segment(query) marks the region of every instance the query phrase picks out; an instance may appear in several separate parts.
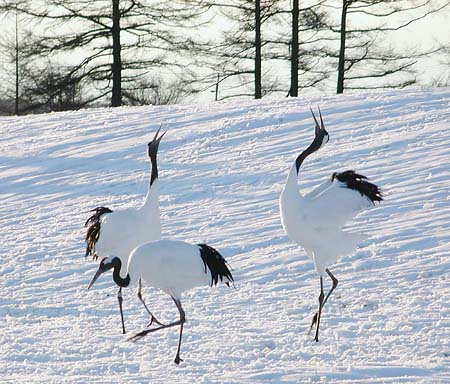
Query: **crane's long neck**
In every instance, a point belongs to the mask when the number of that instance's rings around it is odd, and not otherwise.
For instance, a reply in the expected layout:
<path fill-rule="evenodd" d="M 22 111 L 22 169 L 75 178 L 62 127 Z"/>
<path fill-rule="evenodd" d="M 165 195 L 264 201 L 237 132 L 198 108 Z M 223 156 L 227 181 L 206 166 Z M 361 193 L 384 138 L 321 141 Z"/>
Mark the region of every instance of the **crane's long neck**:
<path fill-rule="evenodd" d="M 158 178 L 149 188 L 147 193 L 143 207 L 146 211 L 151 210 L 155 210 L 159 212 L 159 196 L 158 185 L 159 183 Z M 157 213 L 157 214 L 159 218 L 159 213 Z"/>
<path fill-rule="evenodd" d="M 116 284 L 121 287 L 128 287 L 130 284 L 130 276 L 128 272 L 125 278 L 121 278 L 120 274 L 122 267 L 122 262 L 119 258 L 115 258 L 114 260 L 113 279 Z"/>
<path fill-rule="evenodd" d="M 149 188 L 151 188 L 154 182 L 158 179 L 158 174 L 157 159 L 156 152 L 154 155 L 153 152 L 150 156 L 151 170 L 150 184 Z"/>
<path fill-rule="evenodd" d="M 315 139 L 307 149 L 305 150 L 297 157 L 295 163 L 297 176 L 299 173 L 299 171 L 302 164 L 305 159 L 310 155 L 319 149 L 320 149 L 322 143 L 320 143 Z"/>
<path fill-rule="evenodd" d="M 151 167 L 151 174 L 150 181 L 147 194 L 144 203 L 144 207 L 158 207 L 159 194 L 158 191 L 158 174 L 156 154 L 154 155 L 150 155 Z M 158 215 L 159 217 L 159 212 Z"/>
<path fill-rule="evenodd" d="M 139 210 L 139 228 L 135 228 L 140 235 L 138 236 L 145 236 L 146 241 L 161 239 L 161 226 L 159 202 L 159 182 L 156 159 L 156 155 L 151 154 L 150 158 L 152 166 L 151 176 L 148 191 L 143 205 Z"/>
<path fill-rule="evenodd" d="M 290 170 L 283 189 L 281 197 L 284 198 L 289 198 L 289 196 L 297 196 L 299 195 L 297 179 L 297 173 L 295 163 L 294 163 L 291 168 Z"/>
<path fill-rule="evenodd" d="M 291 168 L 289 173 L 283 190 L 282 195 L 288 198 L 289 195 L 295 194 L 295 196 L 299 196 L 297 180 L 301 165 L 306 158 L 320 148 L 320 143 L 319 146 L 315 139 L 312 144 L 297 157 Z"/>

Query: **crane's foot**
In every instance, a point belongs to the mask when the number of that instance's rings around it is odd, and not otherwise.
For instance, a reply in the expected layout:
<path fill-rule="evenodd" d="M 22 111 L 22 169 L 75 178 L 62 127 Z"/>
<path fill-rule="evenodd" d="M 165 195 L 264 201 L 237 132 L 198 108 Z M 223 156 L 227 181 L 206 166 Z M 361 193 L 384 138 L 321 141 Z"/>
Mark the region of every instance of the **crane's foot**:
<path fill-rule="evenodd" d="M 181 363 L 179 362 L 181 362 L 184 360 L 180 358 L 179 355 L 177 355 L 174 360 L 174 361 L 177 365 Z"/>

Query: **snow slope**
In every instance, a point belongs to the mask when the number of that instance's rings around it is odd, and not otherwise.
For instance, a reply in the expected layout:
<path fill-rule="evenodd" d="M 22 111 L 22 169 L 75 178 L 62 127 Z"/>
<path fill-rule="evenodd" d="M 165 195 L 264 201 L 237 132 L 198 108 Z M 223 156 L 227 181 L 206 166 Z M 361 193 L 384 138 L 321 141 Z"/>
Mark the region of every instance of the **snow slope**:
<path fill-rule="evenodd" d="M 450 88 L 268 101 L 241 101 L 209 104 L 87 110 L 20 117 L 0 117 L 0 255 L 0 382 L 5 383 L 345 383 L 450 383 Z M 210 244 L 220 250 L 234 269 L 236 288 L 200 288 L 186 293 L 183 301 L 187 316 L 181 355 L 185 361 L 178 367 L 173 362 L 179 332 L 175 329 L 160 331 L 134 344 L 121 334 L 115 287 L 106 273 L 89 292 L 86 288 L 99 263 L 84 259 L 84 222 L 97 204 L 115 208 L 142 204 L 147 188 L 149 167 L 145 146 L 161 123 L 168 132 L 161 144 L 159 154 L 161 205 L 163 237 Z M 305 252 L 287 239 L 279 221 L 278 198 L 292 162 L 313 138 L 313 122 L 308 108 L 320 104 L 331 140 L 326 147 L 306 161 L 299 183 L 305 193 L 335 171 L 355 168 L 384 189 L 386 202 L 362 214 L 348 225 L 373 235 L 354 255 L 349 255 L 330 268 L 341 282 L 324 310 L 320 343 L 313 343 L 306 333 L 317 305 L 319 281 Z M 144 328 L 148 320 L 132 288 L 124 292 L 124 307 L 129 335 Z M 173 320 L 178 312 L 168 296 L 147 287 L 143 292 L 152 311 L 162 321 Z"/>

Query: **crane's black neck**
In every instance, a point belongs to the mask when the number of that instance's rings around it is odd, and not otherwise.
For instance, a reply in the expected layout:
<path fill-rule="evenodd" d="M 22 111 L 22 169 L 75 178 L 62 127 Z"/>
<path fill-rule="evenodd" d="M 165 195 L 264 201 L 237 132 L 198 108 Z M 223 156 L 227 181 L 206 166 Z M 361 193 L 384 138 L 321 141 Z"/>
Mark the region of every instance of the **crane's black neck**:
<path fill-rule="evenodd" d="M 157 158 L 156 153 L 155 153 L 150 154 L 151 170 L 150 186 L 152 186 L 152 185 L 158 177 Z"/>
<path fill-rule="evenodd" d="M 113 279 L 116 284 L 121 287 L 128 287 L 130 283 L 130 277 L 129 272 L 125 278 L 120 277 L 120 273 L 122 266 L 122 262 L 119 258 L 115 257 L 111 262 L 113 265 Z"/>
<path fill-rule="evenodd" d="M 310 155 L 318 150 L 321 146 L 323 141 L 316 137 L 313 141 L 310 146 L 299 155 L 296 160 L 296 166 L 297 176 L 298 174 L 301 166 L 304 160 Z"/>

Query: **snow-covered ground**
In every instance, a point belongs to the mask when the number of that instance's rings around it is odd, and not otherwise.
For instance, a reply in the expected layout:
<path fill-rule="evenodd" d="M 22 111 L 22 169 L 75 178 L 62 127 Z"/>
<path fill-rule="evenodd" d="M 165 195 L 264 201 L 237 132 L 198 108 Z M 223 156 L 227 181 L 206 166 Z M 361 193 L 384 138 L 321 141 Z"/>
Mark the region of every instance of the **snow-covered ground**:
<path fill-rule="evenodd" d="M 0 117 L 0 157 L 0 383 L 381 383 L 450 383 L 450 88 L 270 101 L 246 101 L 192 105 L 87 110 L 20 117 Z M 149 169 L 145 146 L 161 123 L 168 132 L 159 146 L 159 170 L 163 237 L 207 243 L 219 249 L 233 268 L 237 287 L 198 288 L 185 294 L 183 302 L 187 315 L 180 366 L 173 364 L 178 334 L 176 327 L 153 334 L 134 344 L 121 334 L 115 285 L 106 273 L 90 291 L 86 288 L 99 263 L 84 259 L 84 223 L 91 209 L 101 204 L 113 208 L 141 205 L 148 187 Z M 320 105 L 331 140 L 326 147 L 306 161 L 298 184 L 305 193 L 335 171 L 355 168 L 383 188 L 386 202 L 361 214 L 349 226 L 373 235 L 354 253 L 330 268 L 341 282 L 324 310 L 320 343 L 314 343 L 306 333 L 317 305 L 320 282 L 303 250 L 287 239 L 279 219 L 278 198 L 293 160 L 313 139 L 313 121 L 308 107 Z M 124 292 L 124 308 L 129 335 L 146 328 L 147 317 L 132 288 Z M 152 311 L 162 321 L 176 320 L 178 313 L 168 295 L 146 287 L 143 293 Z"/>

